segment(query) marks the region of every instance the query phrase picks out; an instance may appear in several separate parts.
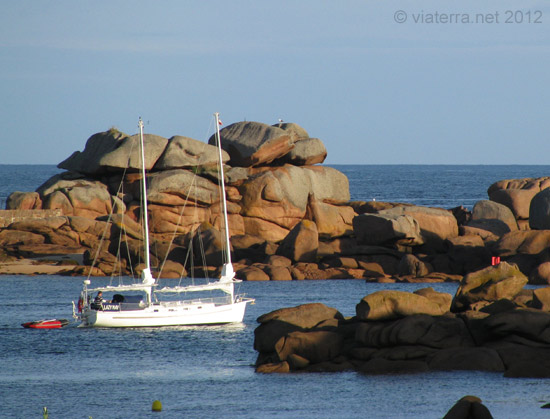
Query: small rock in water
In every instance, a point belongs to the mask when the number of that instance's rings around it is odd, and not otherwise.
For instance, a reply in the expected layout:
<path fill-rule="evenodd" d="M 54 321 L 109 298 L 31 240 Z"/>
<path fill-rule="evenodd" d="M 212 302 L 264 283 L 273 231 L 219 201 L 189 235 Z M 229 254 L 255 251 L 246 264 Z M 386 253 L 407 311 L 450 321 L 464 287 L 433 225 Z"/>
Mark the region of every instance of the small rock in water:
<path fill-rule="evenodd" d="M 475 396 L 468 395 L 461 398 L 446 414 L 443 419 L 492 419 L 493 417 L 488 409 L 481 403 L 481 399 Z"/>

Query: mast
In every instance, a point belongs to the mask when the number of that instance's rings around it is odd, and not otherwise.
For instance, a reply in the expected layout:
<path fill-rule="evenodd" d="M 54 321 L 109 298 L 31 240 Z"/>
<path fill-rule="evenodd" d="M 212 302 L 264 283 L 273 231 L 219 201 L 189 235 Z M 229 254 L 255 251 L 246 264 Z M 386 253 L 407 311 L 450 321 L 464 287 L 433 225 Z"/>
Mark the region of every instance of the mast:
<path fill-rule="evenodd" d="M 143 129 L 144 125 L 140 116 L 138 124 L 140 131 L 140 141 L 141 163 L 141 170 L 142 180 L 141 184 L 142 188 L 141 192 L 142 198 L 142 215 L 144 223 L 144 254 L 145 268 L 142 273 L 142 279 L 144 284 L 153 284 L 155 281 L 152 276 L 150 268 L 149 239 L 148 217 L 147 196 L 146 182 L 145 161 Z"/>
<path fill-rule="evenodd" d="M 219 126 L 220 127 L 219 112 L 214 113 L 216 128 L 216 137 L 218 149 L 218 155 L 220 168 L 221 186 L 221 197 L 224 225 L 226 256 L 222 270 L 221 279 L 223 281 L 228 281 L 233 279 L 235 274 L 234 273 L 231 260 L 229 231 L 228 222 L 227 208 L 225 186 L 224 170 L 223 166 L 222 151 Z"/>

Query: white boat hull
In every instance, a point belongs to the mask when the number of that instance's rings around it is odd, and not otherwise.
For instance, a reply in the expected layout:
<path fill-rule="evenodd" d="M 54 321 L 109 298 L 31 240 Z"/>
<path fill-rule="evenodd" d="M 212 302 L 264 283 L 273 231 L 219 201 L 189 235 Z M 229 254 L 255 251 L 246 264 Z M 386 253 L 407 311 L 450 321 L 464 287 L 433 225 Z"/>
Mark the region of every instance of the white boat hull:
<path fill-rule="evenodd" d="M 116 311 L 98 311 L 85 308 L 82 314 L 82 326 L 93 327 L 149 327 L 195 325 L 208 325 L 234 323 L 242 322 L 247 304 L 253 300 L 244 300 L 231 304 L 217 305 L 213 303 L 164 303 L 156 304 L 138 310 Z"/>

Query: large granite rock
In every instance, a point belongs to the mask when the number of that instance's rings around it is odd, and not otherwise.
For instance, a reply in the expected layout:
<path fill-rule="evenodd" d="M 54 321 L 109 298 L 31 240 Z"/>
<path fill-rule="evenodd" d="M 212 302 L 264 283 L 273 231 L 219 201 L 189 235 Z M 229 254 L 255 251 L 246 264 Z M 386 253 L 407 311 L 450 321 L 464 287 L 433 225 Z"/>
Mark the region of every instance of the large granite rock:
<path fill-rule="evenodd" d="M 449 311 L 452 303 L 452 298 L 451 294 L 440 292 L 435 291 L 431 286 L 426 288 L 422 288 L 415 291 L 413 293 L 424 297 L 437 304 L 444 313 Z"/>
<path fill-rule="evenodd" d="M 116 171 L 121 171 L 128 169 L 136 171 L 141 168 L 141 156 L 139 144 L 139 135 L 134 135 L 130 137 L 125 134 L 114 129 L 109 131 L 95 134 L 88 139 L 84 151 L 81 152 L 77 151 L 68 158 L 59 164 L 58 167 L 73 172 L 91 175 L 98 175 Z M 151 134 L 144 134 L 145 165 L 147 170 L 151 170 L 165 149 L 168 140 L 162 137 Z"/>
<path fill-rule="evenodd" d="M 308 331 L 304 332 L 296 331 L 280 338 L 275 345 L 275 351 L 280 361 L 287 361 L 292 354 L 297 355 L 308 362 L 303 362 L 304 367 L 310 363 L 318 363 L 330 360 L 336 357 L 340 352 L 342 347 L 343 339 L 342 335 L 329 331 Z"/>
<path fill-rule="evenodd" d="M 84 151 L 75 151 L 70 157 L 58 164 L 58 168 L 64 169 L 73 172 L 93 175 L 103 172 L 99 162 L 104 155 L 110 151 L 114 150 L 118 146 L 129 136 L 115 129 L 94 134 L 87 140 Z"/>
<path fill-rule="evenodd" d="M 8 248 L 15 246 L 24 245 L 44 244 L 46 238 L 42 235 L 26 231 L 22 231 L 11 229 L 4 229 L 0 231 L 0 246 Z"/>
<path fill-rule="evenodd" d="M 529 219 L 529 210 L 532 198 L 539 192 L 535 189 L 501 189 L 493 191 L 489 197 L 490 200 L 506 206 L 511 210 L 516 219 Z"/>
<path fill-rule="evenodd" d="M 0 244 L 4 246 L 17 246 L 18 254 L 26 254 L 32 257 L 44 256 L 50 254 L 83 253 L 82 247 L 97 247 L 101 236 L 103 235 L 106 243 L 109 239 L 111 230 L 106 228 L 105 222 L 77 216 L 54 216 L 45 218 L 27 219 L 13 223 L 6 229 L 0 232 Z"/>
<path fill-rule="evenodd" d="M 498 181 L 492 184 L 488 189 L 488 195 L 491 196 L 495 191 L 500 190 L 536 190 L 537 192 L 550 187 L 550 177 L 541 177 L 539 178 L 506 179 Z"/>
<path fill-rule="evenodd" d="M 387 320 L 399 318 L 417 314 L 427 314 L 433 316 L 438 316 L 442 315 L 449 310 L 450 304 L 447 306 L 441 305 L 426 297 L 421 295 L 401 291 L 391 290 L 384 290 L 375 292 L 364 297 L 356 307 L 357 318 L 360 320 Z"/>
<path fill-rule="evenodd" d="M 529 279 L 529 284 L 542 285 L 546 285 L 550 284 L 550 262 L 543 262 L 531 271 Z"/>
<path fill-rule="evenodd" d="M 351 206 L 343 205 L 335 205 L 316 199 L 315 194 L 310 194 L 308 198 L 308 205 L 306 209 L 306 218 L 315 222 L 318 231 L 319 237 L 326 240 L 346 236 L 353 234 L 353 218 L 357 215 Z"/>
<path fill-rule="evenodd" d="M 139 144 L 139 135 L 134 135 L 123 140 L 121 144 L 115 149 L 101 157 L 98 164 L 109 171 L 121 171 L 127 169 L 139 171 L 141 168 L 141 154 Z M 149 171 L 154 167 L 157 161 L 164 151 L 168 143 L 168 139 L 152 134 L 144 134 L 145 169 Z"/>
<path fill-rule="evenodd" d="M 327 155 L 327 151 L 322 141 L 317 138 L 306 138 L 295 141 L 293 148 L 284 156 L 275 162 L 279 164 L 290 164 L 298 166 L 312 165 L 322 163 L 325 159 Z"/>
<path fill-rule="evenodd" d="M 530 203 L 529 214 L 529 225 L 531 229 L 542 230 L 550 230 L 550 187 L 539 192 L 535 195 Z"/>
<path fill-rule="evenodd" d="M 68 172 L 63 172 L 52 177 L 38 187 L 36 191 L 40 196 L 44 197 L 60 190 L 68 190 L 79 187 L 94 187 L 107 189 L 106 185 L 100 181 L 85 177 L 81 175 Z"/>
<path fill-rule="evenodd" d="M 195 266 L 202 266 L 204 261 L 209 266 L 221 266 L 225 260 L 225 244 L 223 235 L 220 231 L 212 227 L 206 227 L 208 228 L 203 228 L 196 231 L 191 244 L 194 250 L 193 254 L 195 258 Z"/>
<path fill-rule="evenodd" d="M 228 152 L 230 156 L 229 165 L 235 166 L 247 167 L 265 165 L 270 163 L 288 153 L 294 146 L 294 142 L 290 133 L 280 128 L 257 122 L 239 122 L 230 125 L 222 129 L 220 133 L 222 148 Z M 209 144 L 215 145 L 215 135 L 209 139 Z"/>
<path fill-rule="evenodd" d="M 304 128 L 299 125 L 295 123 L 281 122 L 271 125 L 274 127 L 280 128 L 290 135 L 293 142 L 297 142 L 297 141 L 309 138 L 309 134 Z"/>
<path fill-rule="evenodd" d="M 347 178 L 341 173 L 329 167 L 313 166 L 304 167 L 284 166 L 284 167 L 260 170 L 254 174 L 239 187 L 239 191 L 242 196 L 240 204 L 242 208 L 241 215 L 277 225 L 287 231 L 277 241 L 282 239 L 290 229 L 305 217 L 308 204 L 309 195 L 313 193 L 318 201 L 329 203 L 344 203 L 349 201 L 349 186 Z M 248 230 L 247 222 L 245 218 L 246 233 L 252 234 L 267 238 L 261 228 L 257 228 L 254 232 Z"/>
<path fill-rule="evenodd" d="M 541 191 L 550 187 L 550 177 L 542 177 L 540 178 L 531 178 L 504 180 L 496 182 L 489 187 L 488 194 L 491 200 L 502 204 L 510 208 L 512 212 L 518 221 L 518 227 L 521 229 L 529 229 L 530 205 L 534 196 Z"/>
<path fill-rule="evenodd" d="M 422 277 L 428 274 L 430 270 L 427 264 L 420 260 L 415 256 L 411 254 L 405 254 L 401 259 L 397 268 L 398 269 L 397 273 L 399 276 L 403 276 Z"/>
<path fill-rule="evenodd" d="M 503 236 L 511 231 L 509 226 L 501 220 L 497 219 L 478 219 L 474 220 L 469 220 L 466 225 L 461 227 L 461 232 L 465 235 L 471 235 L 473 234 L 478 235 L 485 241 L 492 242 L 498 240 L 498 238 Z"/>
<path fill-rule="evenodd" d="M 550 377 L 550 347 L 538 344 L 535 346 L 527 346 L 523 344 L 515 342 L 509 342 L 503 340 L 489 344 L 495 348 L 503 360 L 506 367 L 504 377 L 519 378 L 546 378 Z"/>
<path fill-rule="evenodd" d="M 279 309 L 261 316 L 256 320 L 261 324 L 255 331 L 254 348 L 261 353 L 271 353 L 275 351 L 277 342 L 282 338 L 293 332 L 300 331 L 310 331 L 326 322 L 342 320 L 343 316 L 335 309 L 331 308 L 319 303 L 312 303 L 295 307 Z"/>
<path fill-rule="evenodd" d="M 494 302 L 503 299 L 513 299 L 523 288 L 528 282 L 528 278 L 521 272 L 517 266 L 504 262 L 497 265 L 488 267 L 479 271 L 468 274 L 463 278 L 454 298 L 452 303 L 451 310 L 456 311 L 464 311 L 470 309 L 474 303 L 483 302 Z"/>
<path fill-rule="evenodd" d="M 483 200 L 477 202 L 474 206 L 472 212 L 472 221 L 481 220 L 497 220 L 506 225 L 509 229 L 509 231 L 514 231 L 518 229 L 517 221 L 510 209 L 504 205 L 491 201 Z"/>
<path fill-rule="evenodd" d="M 354 370 L 366 374 L 395 374 L 414 373 L 438 370 L 468 370 L 502 372 L 507 377 L 529 377 L 546 378 L 550 376 L 550 314 L 545 309 L 545 303 L 550 308 L 550 292 L 546 289 L 539 289 L 532 301 L 542 307 L 517 308 L 518 300 L 500 299 L 487 306 L 475 305 L 474 309 L 459 314 L 449 313 L 442 315 L 410 314 L 408 309 L 398 314 L 403 317 L 378 320 L 367 319 L 362 314 L 345 320 L 336 310 L 317 304 L 277 310 L 261 317 L 261 325 L 255 330 L 255 348 L 259 353 L 256 365 L 258 372 L 285 372 L 301 370 L 311 372 L 330 372 Z M 428 288 L 416 293 L 447 308 L 451 298 Z M 393 306 L 391 301 L 376 297 L 370 299 L 374 309 L 368 312 L 382 312 Z M 463 406 L 467 411 L 472 415 L 471 406 Z M 464 409 L 453 408 L 453 414 Z M 367 295 L 358 307 L 368 300 Z M 474 397 L 470 402 L 478 402 Z"/>
<path fill-rule="evenodd" d="M 264 219 L 253 217 L 243 216 L 244 229 L 246 234 L 249 235 L 260 237 L 265 240 L 271 242 L 279 242 L 287 236 L 290 230 L 284 227 L 282 227 L 278 224 Z"/>
<path fill-rule="evenodd" d="M 211 205 L 220 201 L 220 191 L 218 185 L 187 170 L 178 169 L 152 173 L 147 178 L 148 200 L 153 203 L 164 205 L 185 205 L 187 202 L 190 205 L 197 203 L 200 205 Z"/>
<path fill-rule="evenodd" d="M 64 215 L 70 215 L 81 216 L 92 218 L 109 214 L 112 207 L 112 199 L 110 194 L 106 185 L 98 181 L 82 178 L 74 179 L 69 175 L 61 174 L 53 177 L 38 188 L 37 191 L 43 198 L 42 209 L 61 209 Z"/>
<path fill-rule="evenodd" d="M 315 262 L 317 257 L 318 243 L 318 233 L 316 225 L 312 221 L 306 220 L 301 220 L 281 242 L 277 250 L 277 254 L 286 257 L 295 262 Z"/>
<path fill-rule="evenodd" d="M 27 231 L 32 233 L 45 234 L 49 233 L 60 228 L 68 222 L 68 218 L 64 216 L 60 216 L 58 217 L 53 217 L 38 219 L 33 219 L 16 222 L 10 225 L 11 230 Z"/>
<path fill-rule="evenodd" d="M 355 340 L 365 346 L 377 348 L 404 345 L 417 345 L 440 349 L 456 347 L 475 346 L 473 341 L 464 322 L 460 319 L 442 316 L 434 317 L 424 314 L 418 314 L 387 322 L 360 322 L 356 329 Z"/>
<path fill-rule="evenodd" d="M 174 136 L 167 140 L 169 141 L 163 153 L 154 166 L 155 170 L 166 170 L 184 168 L 190 168 L 202 166 L 210 166 L 218 164 L 219 159 L 217 147 L 188 137 L 180 136 Z M 223 163 L 227 163 L 229 156 L 225 150 L 222 150 L 222 159 Z"/>
<path fill-rule="evenodd" d="M 182 204 L 178 206 L 150 203 L 149 208 L 150 219 L 149 228 L 153 233 L 164 234 L 168 236 L 175 234 L 186 234 L 196 230 L 201 224 L 211 224 L 212 214 L 210 207 L 199 206 Z M 136 213 L 140 213 L 140 207 L 136 203 L 136 206 L 131 206 L 129 211 Z M 230 231 L 237 233 L 238 224 L 235 222 L 230 224 Z M 240 235 L 245 228 L 240 226 Z M 171 195 L 165 194 L 165 197 Z"/>
<path fill-rule="evenodd" d="M 418 223 L 411 215 L 385 214 L 361 214 L 353 218 L 353 227 L 355 235 L 359 244 L 372 245 L 389 245 L 400 244 L 409 245 L 422 244 L 423 242 L 420 236 L 420 228 Z"/>
<path fill-rule="evenodd" d="M 491 261 L 492 254 L 488 247 L 486 247 L 484 242 L 480 235 L 474 235 L 464 235 L 449 239 L 446 242 L 448 246 L 447 254 L 456 268 L 454 270 L 461 274 L 465 274 L 469 272 L 474 272 L 487 266 Z M 458 271 L 459 266 L 462 267 L 462 271 Z"/>
<path fill-rule="evenodd" d="M 378 215 L 388 215 L 397 216 L 408 215 L 415 219 L 418 223 L 422 240 L 425 245 L 426 249 L 436 251 L 444 251 L 445 247 L 444 243 L 446 239 L 458 236 L 458 223 L 451 211 L 437 208 L 430 208 L 410 205 L 412 206 L 399 206 L 389 209 L 379 211 Z"/>
<path fill-rule="evenodd" d="M 239 270 L 238 270 L 236 274 L 239 279 L 247 281 L 269 281 L 270 279 L 269 275 L 259 268 L 255 266 L 248 266 Z"/>
<path fill-rule="evenodd" d="M 294 226 L 302 222 L 317 227 L 311 239 L 294 241 L 292 258 L 296 261 L 317 261 L 305 256 L 304 243 L 317 247 L 318 239 L 329 240 L 353 234 L 352 219 L 356 215 L 349 203 L 349 185 L 346 177 L 333 168 L 309 165 L 323 162 L 327 151 L 319 139 L 311 138 L 305 130 L 296 124 L 280 124 L 270 127 L 263 124 L 242 122 L 223 129 L 222 137 L 229 151 L 241 150 L 232 159 L 248 160 L 243 167 L 228 168 L 226 179 L 230 230 L 233 235 L 254 235 L 265 241 L 258 249 L 236 249 L 253 260 L 243 259 L 244 264 L 264 261 L 266 255 L 274 254 L 280 241 L 287 236 Z M 55 176 L 38 188 L 36 193 L 13 193 L 8 202 L 15 209 L 46 209 L 78 220 L 33 236 L 30 231 L 12 230 L 4 235 L 4 241 L 11 244 L 10 251 L 17 252 L 25 242 L 61 246 L 82 247 L 82 251 L 97 248 L 101 232 L 95 227 L 111 213 L 136 221 L 141 217 L 140 195 L 141 163 L 137 135 L 130 136 L 112 129 L 90 136 L 83 150 L 76 153 L 58 165 L 68 171 Z M 149 205 L 150 231 L 159 248 L 164 248 L 174 231 L 182 243 L 187 235 L 204 226 L 220 229 L 219 190 L 216 184 L 219 176 L 212 170 L 218 158 L 216 147 L 177 135 L 169 140 L 152 134 L 145 134 L 145 147 Z M 285 280 L 322 277 L 333 278 L 362 277 L 364 268 L 316 267 L 307 271 L 308 276 L 295 267 L 261 267 L 262 275 L 251 272 L 246 276 Z M 102 251 L 102 273 L 112 270 L 113 261 L 107 251 L 117 252 L 115 244 L 107 240 Z M 128 252 L 136 256 L 142 236 L 136 231 L 127 247 Z M 215 236 L 208 236 L 206 246 L 214 246 L 212 253 L 217 253 Z M 170 272 L 180 269 L 175 259 Z M 121 220 L 116 228 L 123 231 L 125 222 Z M 228 162 L 229 154 L 223 150 L 224 161 Z M 18 234 L 27 240 L 16 239 Z"/>
<path fill-rule="evenodd" d="M 494 314 L 481 320 L 479 325 L 483 327 L 485 341 L 494 340 L 498 340 L 507 338 L 515 343 L 520 343 L 533 347 L 540 347 L 543 345 L 550 345 L 550 313 L 537 310 L 516 309 Z M 497 348 L 500 345 L 490 345 Z M 515 339 L 509 339 L 511 337 L 515 337 Z"/>
<path fill-rule="evenodd" d="M 550 247 L 550 230 L 541 230 L 539 231 L 514 231 L 506 234 L 497 241 L 494 247 L 496 253 L 504 257 L 518 254 L 539 255 Z"/>
<path fill-rule="evenodd" d="M 41 209 L 42 205 L 42 201 L 39 194 L 36 192 L 24 192 L 16 191 L 11 193 L 8 197 L 6 201 L 6 210 L 24 210 Z"/>
<path fill-rule="evenodd" d="M 337 310 L 320 303 L 311 303 L 289 308 L 282 308 L 260 316 L 257 320 L 259 324 L 266 324 L 272 321 L 277 321 L 286 323 L 302 329 L 306 328 L 308 329 L 317 326 L 326 320 L 335 319 L 343 319 L 342 314 Z"/>

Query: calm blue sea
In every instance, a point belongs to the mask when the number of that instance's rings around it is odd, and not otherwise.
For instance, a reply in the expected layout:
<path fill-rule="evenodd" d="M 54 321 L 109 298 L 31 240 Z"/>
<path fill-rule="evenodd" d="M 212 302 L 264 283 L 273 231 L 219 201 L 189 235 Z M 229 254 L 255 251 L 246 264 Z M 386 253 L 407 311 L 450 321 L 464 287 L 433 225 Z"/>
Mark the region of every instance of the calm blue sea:
<path fill-rule="evenodd" d="M 356 373 L 265 375 L 254 373 L 253 333 L 258 316 L 275 309 L 311 302 L 321 302 L 338 309 L 345 315 L 354 315 L 355 306 L 364 295 L 382 289 L 397 289 L 410 291 L 421 288 L 423 284 L 367 284 L 363 280 L 242 283 L 240 291 L 256 298 L 256 304 L 248 307 L 243 325 L 229 326 L 116 330 L 75 328 L 74 324 L 62 329 L 45 331 L 22 329 L 21 323 L 42 318 L 71 318 L 71 300 L 77 299 L 83 278 L 68 278 L 56 276 L 0 276 L 0 398 L 2 418 L 40 418 L 43 405 L 48 407 L 51 418 L 202 418 L 227 417 L 260 418 L 441 418 L 460 397 L 469 394 L 480 396 L 495 418 L 528 418 L 548 417 L 548 411 L 539 408 L 550 400 L 550 381 L 538 379 L 506 379 L 495 373 L 465 372 L 445 372 L 408 375 L 364 376 Z M 499 179 L 550 175 L 550 166 L 335 166 L 350 177 L 352 199 L 401 201 L 448 208 L 459 205 L 472 206 L 476 200 L 485 199 L 488 186 Z M 33 190 L 58 170 L 53 166 L 0 166 L 0 200 L 14 190 Z M 439 291 L 455 293 L 456 284 L 434 284 Z M 151 405 L 156 398 L 163 403 L 163 413 L 151 413 Z M 99 285 L 106 279 L 97 278 L 93 283 Z"/>

